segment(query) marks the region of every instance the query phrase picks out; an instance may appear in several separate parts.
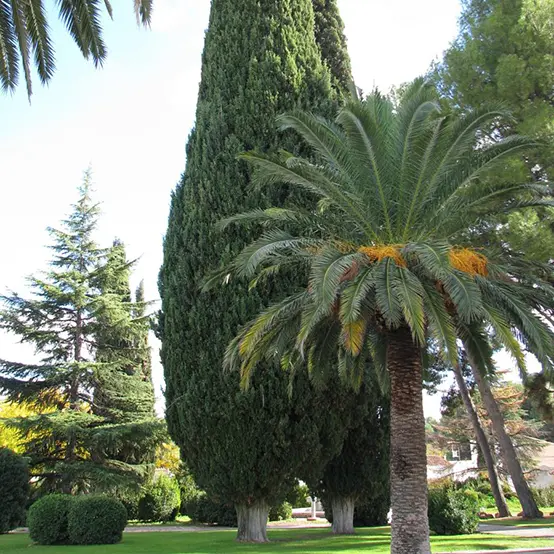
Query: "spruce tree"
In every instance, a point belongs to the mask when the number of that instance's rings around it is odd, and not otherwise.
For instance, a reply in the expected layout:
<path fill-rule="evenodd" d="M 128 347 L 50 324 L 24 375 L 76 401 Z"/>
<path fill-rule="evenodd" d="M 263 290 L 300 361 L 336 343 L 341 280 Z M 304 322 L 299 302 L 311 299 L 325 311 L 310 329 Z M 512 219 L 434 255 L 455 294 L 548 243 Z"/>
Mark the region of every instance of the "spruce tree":
<path fill-rule="evenodd" d="M 97 321 L 96 342 L 96 362 L 102 363 L 96 375 L 94 396 L 93 413 L 101 416 L 112 423 L 125 423 L 141 421 L 154 418 L 154 391 L 151 379 L 150 349 L 148 343 L 149 320 L 145 315 L 146 304 L 144 300 L 143 285 L 137 290 L 136 301 L 132 302 L 129 281 L 132 264 L 127 261 L 124 243 L 116 240 L 108 252 L 105 263 L 99 272 L 97 281 L 100 295 L 97 301 L 96 316 Z"/>
<path fill-rule="evenodd" d="M 110 369 L 121 367 L 120 354 L 109 361 L 97 361 L 100 324 L 106 336 L 117 336 L 119 321 L 109 320 L 104 316 L 108 311 L 121 312 L 121 302 L 116 295 L 102 292 L 100 286 L 101 276 L 106 275 L 105 252 L 95 244 L 93 237 L 100 209 L 91 199 L 91 175 L 89 170 L 85 176 L 78 201 L 60 229 L 48 229 L 54 243 L 50 247 L 54 253 L 47 272 L 29 279 L 32 295 L 27 299 L 15 293 L 1 298 L 5 307 L 0 312 L 0 327 L 20 337 L 21 342 L 33 344 L 40 360 L 32 364 L 0 360 L 0 392 L 6 394 L 10 401 L 23 403 L 38 411 L 38 415 L 16 418 L 8 422 L 20 434 L 25 455 L 30 459 L 32 473 L 42 491 L 82 492 L 106 490 L 135 485 L 147 469 L 139 456 L 122 459 L 121 452 L 141 454 L 152 450 L 160 438 L 161 424 L 151 421 L 145 422 L 119 423 L 125 418 L 114 418 L 111 413 L 95 413 L 95 395 L 99 386 L 99 377 Z"/>
<path fill-rule="evenodd" d="M 271 191 L 262 193 L 250 187 L 250 170 L 236 158 L 239 153 L 254 148 L 267 151 L 283 145 L 283 137 L 276 138 L 275 117 L 287 109 L 300 106 L 319 113 L 331 113 L 338 98 L 315 37 L 313 5 L 309 0 L 258 1 L 250 0 L 213 0 L 205 46 L 195 128 L 188 141 L 186 170 L 172 197 L 168 229 L 164 245 L 164 261 L 160 275 L 162 306 L 159 326 L 166 383 L 166 412 L 169 430 L 199 486 L 216 498 L 236 505 L 239 522 L 239 540 L 264 540 L 268 506 L 283 497 L 305 466 L 323 450 L 315 417 L 313 389 L 302 374 L 297 376 L 289 398 L 289 376 L 269 362 L 247 393 L 239 390 L 239 375 L 221 372 L 224 350 L 240 325 L 246 322 L 270 297 L 280 296 L 295 286 L 293 274 L 279 290 L 269 281 L 251 290 L 234 283 L 212 293 L 200 294 L 198 289 L 209 271 L 232 259 L 255 233 L 232 229 L 221 233 L 214 225 L 223 217 L 271 202 L 275 195 Z M 286 140 L 288 147 L 296 151 L 296 138 L 290 134 Z M 341 438 L 333 437 L 330 451 L 340 447 Z M 337 33 L 342 33 L 340 19 L 336 17 Z M 346 53 L 338 48 L 335 59 Z M 341 423 L 336 431 L 344 433 Z"/>

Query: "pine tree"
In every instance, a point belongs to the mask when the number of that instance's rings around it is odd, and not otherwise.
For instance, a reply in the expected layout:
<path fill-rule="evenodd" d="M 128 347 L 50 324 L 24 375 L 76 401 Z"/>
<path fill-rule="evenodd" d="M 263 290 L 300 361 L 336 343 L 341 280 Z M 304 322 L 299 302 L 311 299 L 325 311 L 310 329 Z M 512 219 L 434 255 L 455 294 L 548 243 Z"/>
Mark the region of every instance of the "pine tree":
<path fill-rule="evenodd" d="M 43 491 L 53 490 L 67 492 L 105 490 L 134 485 L 147 469 L 135 459 L 121 460 L 121 451 L 140 453 L 151 450 L 160 439 L 160 424 L 155 422 L 119 424 L 108 414 L 95 413 L 95 392 L 98 386 L 98 376 L 111 367 L 120 366 L 119 361 L 96 361 L 99 324 L 106 326 L 104 333 L 116 333 L 118 326 L 104 318 L 105 306 L 119 307 L 112 294 L 104 295 L 99 287 L 99 276 L 108 273 L 104 266 L 105 251 L 97 246 L 93 239 L 99 212 L 98 206 L 91 200 L 91 174 L 88 170 L 79 191 L 79 199 L 60 229 L 48 229 L 54 243 L 50 247 L 54 253 L 48 269 L 42 276 L 28 279 L 33 296 L 26 298 L 14 293 L 1 298 L 5 307 L 0 313 L 0 327 L 20 337 L 21 342 L 33 344 L 40 359 L 32 364 L 0 360 L 0 392 L 5 393 L 10 401 L 22 403 L 36 410 L 39 415 L 16 418 L 9 422 L 20 434 L 25 455 L 30 458 L 32 472 Z"/>
<path fill-rule="evenodd" d="M 268 151 L 283 143 L 275 131 L 275 115 L 293 107 L 304 107 L 320 113 L 330 113 L 337 98 L 315 39 L 313 5 L 307 0 L 260 1 L 246 0 L 214 0 L 205 45 L 196 124 L 187 146 L 187 169 L 172 198 L 168 229 L 164 245 L 164 263 L 160 274 L 162 358 L 166 381 L 166 412 L 169 430 L 200 487 L 213 496 L 236 505 L 239 521 L 239 540 L 264 540 L 268 506 L 284 495 L 299 474 L 301 467 L 322 451 L 318 425 L 313 416 L 313 390 L 304 377 L 298 375 L 289 398 L 287 376 L 270 362 L 248 392 L 240 392 L 238 375 L 221 372 L 224 349 L 240 325 L 248 320 L 269 297 L 279 296 L 295 285 L 293 274 L 279 290 L 269 282 L 249 291 L 235 283 L 220 291 L 199 295 L 199 287 L 208 272 L 237 254 L 254 232 L 216 230 L 215 223 L 227 215 L 273 201 L 275 195 L 270 191 L 263 194 L 250 188 L 250 170 L 235 158 L 240 152 L 254 148 Z M 287 144 L 294 152 L 297 138 L 289 134 Z"/>

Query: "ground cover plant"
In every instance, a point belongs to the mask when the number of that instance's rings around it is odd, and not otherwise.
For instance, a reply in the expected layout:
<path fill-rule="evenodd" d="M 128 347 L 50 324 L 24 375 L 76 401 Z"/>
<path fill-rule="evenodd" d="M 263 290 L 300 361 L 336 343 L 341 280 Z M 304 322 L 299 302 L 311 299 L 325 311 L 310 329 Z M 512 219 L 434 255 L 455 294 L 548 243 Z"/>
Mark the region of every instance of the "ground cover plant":
<path fill-rule="evenodd" d="M 353 554 L 387 554 L 390 548 L 390 531 L 388 527 L 368 529 L 357 529 L 357 534 L 352 536 L 333 536 L 330 530 L 308 530 L 304 529 L 292 530 L 270 530 L 268 534 L 270 542 L 266 544 L 245 544 L 234 541 L 235 531 L 210 531 L 194 533 L 165 533 L 161 532 L 143 533 L 125 533 L 122 543 L 115 545 L 91 546 L 33 546 L 31 550 L 33 554 L 101 554 L 113 552 L 115 554 L 194 554 L 234 553 L 267 554 L 301 552 L 305 554 L 328 554 L 338 552 Z M 432 537 L 433 552 L 451 552 L 467 550 L 525 548 L 551 546 L 551 539 L 524 539 L 488 535 L 468 535 L 461 537 Z M 0 551 L 4 554 L 21 554 L 29 552 L 30 538 L 24 534 L 0 536 Z"/>

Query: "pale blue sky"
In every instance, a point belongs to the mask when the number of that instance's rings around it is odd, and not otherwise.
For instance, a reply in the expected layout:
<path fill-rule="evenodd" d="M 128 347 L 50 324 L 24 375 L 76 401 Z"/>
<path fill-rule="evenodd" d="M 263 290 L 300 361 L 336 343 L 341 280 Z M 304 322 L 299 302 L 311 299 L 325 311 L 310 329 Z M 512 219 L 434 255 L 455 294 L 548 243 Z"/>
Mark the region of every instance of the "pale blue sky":
<path fill-rule="evenodd" d="M 118 0 L 115 4 L 115 21 L 104 20 L 106 42 L 111 52 L 103 70 L 95 70 L 90 62 L 86 62 L 59 24 L 54 25 L 58 70 L 48 89 L 40 86 L 37 78 L 31 106 L 22 85 L 14 96 L 0 96 L 0 160 L 2 168 L 0 214 L 0 292 L 8 287 L 23 293 L 26 276 L 44 267 L 48 259 L 46 226 L 55 226 L 67 213 L 85 168 L 92 164 L 97 198 L 103 203 L 98 241 L 107 245 L 116 235 L 126 243 L 130 257 L 141 257 L 134 277 L 145 279 L 147 297 L 157 299 L 156 279 L 162 256 L 162 240 L 165 232 L 171 192 L 185 166 L 185 144 L 194 120 L 203 38 L 209 15 L 209 0 L 156 0 L 151 32 L 136 27 L 130 0 Z M 420 75 L 456 35 L 459 0 L 339 0 L 356 82 L 366 92 L 377 86 L 384 90 Z M 17 360 L 31 359 L 33 352 L 16 344 L 14 338 L 0 334 L 0 357 Z M 163 379 L 154 344 L 155 376 L 158 390 Z M 427 413 L 437 415 L 437 400 L 426 400 Z"/>

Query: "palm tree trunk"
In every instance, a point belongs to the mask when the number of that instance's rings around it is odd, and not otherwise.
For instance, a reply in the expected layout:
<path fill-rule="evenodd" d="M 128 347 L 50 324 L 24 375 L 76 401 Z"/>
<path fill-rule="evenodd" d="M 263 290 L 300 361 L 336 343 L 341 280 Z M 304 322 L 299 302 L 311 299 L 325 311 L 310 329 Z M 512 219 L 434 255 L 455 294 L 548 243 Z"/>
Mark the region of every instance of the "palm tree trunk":
<path fill-rule="evenodd" d="M 263 500 L 258 500 L 248 504 L 237 504 L 236 509 L 238 522 L 237 541 L 244 542 L 261 543 L 268 542 L 267 531 L 267 525 L 269 509 L 269 505 Z"/>
<path fill-rule="evenodd" d="M 474 405 L 466 385 L 460 366 L 454 368 L 454 373 L 461 396 L 473 428 L 476 438 L 478 444 L 486 464 L 487 470 L 492 491 L 500 517 L 509 517 L 510 513 L 501 487 L 499 478 L 495 463 L 490 446 L 480 421 Z"/>
<path fill-rule="evenodd" d="M 529 518 L 539 518 L 543 515 L 538 508 L 525 478 L 513 444 L 509 436 L 506 431 L 503 417 L 499 409 L 488 382 L 484 377 L 475 361 L 466 348 L 466 351 L 473 375 L 478 386 L 484 405 L 491 420 L 494 433 L 499 443 L 502 458 L 508 470 L 515 488 L 523 510 L 524 517 Z"/>
<path fill-rule="evenodd" d="M 333 518 L 332 529 L 333 534 L 347 535 L 355 533 L 353 523 L 355 502 L 353 497 L 333 497 L 331 502 Z"/>
<path fill-rule="evenodd" d="M 414 343 L 409 329 L 404 327 L 388 334 L 388 344 L 387 361 L 391 384 L 391 487 L 392 531 L 391 554 L 430 554 L 428 515 L 427 467 L 424 417 L 422 398 L 422 369 L 420 348 Z"/>

